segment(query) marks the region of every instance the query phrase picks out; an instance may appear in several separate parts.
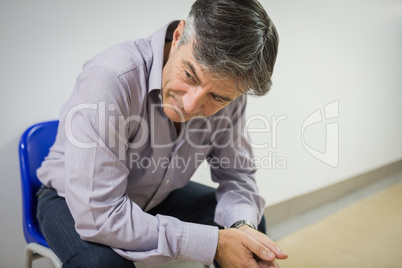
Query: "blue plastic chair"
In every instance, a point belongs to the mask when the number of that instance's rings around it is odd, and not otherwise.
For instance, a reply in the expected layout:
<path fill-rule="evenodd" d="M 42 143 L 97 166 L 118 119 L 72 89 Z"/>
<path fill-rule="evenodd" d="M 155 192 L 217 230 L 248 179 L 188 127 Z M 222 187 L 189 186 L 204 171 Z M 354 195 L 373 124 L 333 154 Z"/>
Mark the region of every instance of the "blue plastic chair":
<path fill-rule="evenodd" d="M 36 171 L 40 166 L 45 157 L 48 155 L 49 149 L 53 144 L 57 133 L 58 121 L 50 121 L 36 124 L 28 128 L 23 134 L 20 140 L 19 147 L 19 153 L 21 177 L 22 195 L 23 221 L 23 228 L 25 239 L 28 244 L 25 249 L 25 254 L 24 267 L 32 267 L 33 260 L 43 257 L 49 258 L 56 267 L 62 267 L 62 263 L 55 253 L 50 249 L 41 232 L 36 217 L 36 212 L 37 200 L 36 193 L 41 184 L 36 175 Z"/>

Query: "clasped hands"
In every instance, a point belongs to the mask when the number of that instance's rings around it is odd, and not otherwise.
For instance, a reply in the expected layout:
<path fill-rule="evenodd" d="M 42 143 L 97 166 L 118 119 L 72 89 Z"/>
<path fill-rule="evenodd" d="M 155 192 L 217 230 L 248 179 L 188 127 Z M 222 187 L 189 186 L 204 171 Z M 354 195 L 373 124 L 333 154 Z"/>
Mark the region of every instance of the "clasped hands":
<path fill-rule="evenodd" d="M 281 250 L 278 245 L 264 234 L 246 225 L 244 225 L 236 229 L 234 228 L 219 230 L 219 237 L 217 249 L 215 257 L 216 261 L 220 264 L 222 268 L 275 268 L 279 267 L 275 260 L 276 259 L 285 259 L 289 256 Z"/>

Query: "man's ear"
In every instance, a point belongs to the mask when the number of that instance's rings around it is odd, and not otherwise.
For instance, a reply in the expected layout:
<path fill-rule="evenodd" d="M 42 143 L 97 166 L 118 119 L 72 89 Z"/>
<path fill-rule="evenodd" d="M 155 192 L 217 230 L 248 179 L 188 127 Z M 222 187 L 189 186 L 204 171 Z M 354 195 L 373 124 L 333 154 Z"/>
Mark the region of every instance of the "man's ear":
<path fill-rule="evenodd" d="M 185 24 L 185 20 L 181 20 L 174 32 L 173 34 L 172 47 L 175 48 L 182 35 L 184 28 Z"/>

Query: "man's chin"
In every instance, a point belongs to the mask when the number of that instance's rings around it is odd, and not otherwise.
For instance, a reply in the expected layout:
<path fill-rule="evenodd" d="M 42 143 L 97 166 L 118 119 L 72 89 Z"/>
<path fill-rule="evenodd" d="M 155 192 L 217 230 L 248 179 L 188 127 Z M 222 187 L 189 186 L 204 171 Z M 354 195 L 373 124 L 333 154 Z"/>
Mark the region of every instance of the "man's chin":
<path fill-rule="evenodd" d="M 178 123 L 182 123 L 187 121 L 191 118 L 187 118 L 184 114 L 179 111 L 176 111 L 176 109 L 174 109 L 164 106 L 163 111 L 164 109 L 164 112 L 169 119 L 170 120 L 173 122 Z"/>

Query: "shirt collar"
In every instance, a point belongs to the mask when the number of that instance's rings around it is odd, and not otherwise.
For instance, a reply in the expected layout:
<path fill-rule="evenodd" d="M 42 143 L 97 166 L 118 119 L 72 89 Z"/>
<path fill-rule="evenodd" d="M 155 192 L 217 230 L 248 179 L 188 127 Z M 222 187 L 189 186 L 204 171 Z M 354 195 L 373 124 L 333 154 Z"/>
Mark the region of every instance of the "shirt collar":
<path fill-rule="evenodd" d="M 148 84 L 148 88 L 149 92 L 156 90 L 161 90 L 162 80 L 162 75 L 164 52 L 165 40 L 172 40 L 173 33 L 180 21 L 172 21 L 161 28 L 149 37 L 147 39 L 149 40 L 151 47 L 153 56 L 153 60 L 149 76 Z"/>

